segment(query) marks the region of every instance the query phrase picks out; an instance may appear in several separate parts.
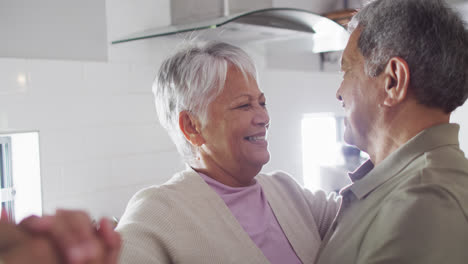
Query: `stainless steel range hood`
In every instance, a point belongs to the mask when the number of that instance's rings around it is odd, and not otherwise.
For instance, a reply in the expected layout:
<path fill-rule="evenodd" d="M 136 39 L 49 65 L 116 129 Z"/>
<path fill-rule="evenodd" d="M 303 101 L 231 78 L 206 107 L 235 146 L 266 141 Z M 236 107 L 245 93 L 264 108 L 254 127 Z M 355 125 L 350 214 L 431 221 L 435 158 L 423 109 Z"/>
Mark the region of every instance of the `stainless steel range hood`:
<path fill-rule="evenodd" d="M 115 44 L 158 37 L 163 37 L 184 34 L 190 36 L 196 34 L 197 38 L 206 40 L 215 39 L 221 40 L 233 43 L 247 43 L 252 42 L 282 40 L 306 39 L 311 50 L 316 53 L 332 51 L 336 51 L 344 49 L 348 36 L 347 31 L 340 25 L 329 19 L 305 10 L 290 8 L 268 8 L 231 15 L 201 22 L 182 25 L 176 25 L 149 30 L 133 34 L 112 42 L 112 44 Z"/>

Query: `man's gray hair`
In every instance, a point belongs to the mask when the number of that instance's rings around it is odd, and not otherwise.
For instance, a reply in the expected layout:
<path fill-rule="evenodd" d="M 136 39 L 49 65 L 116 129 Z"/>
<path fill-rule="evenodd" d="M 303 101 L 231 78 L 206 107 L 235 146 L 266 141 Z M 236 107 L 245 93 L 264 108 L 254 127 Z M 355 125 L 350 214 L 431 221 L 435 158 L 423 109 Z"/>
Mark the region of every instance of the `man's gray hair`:
<path fill-rule="evenodd" d="M 254 63 L 247 53 L 241 49 L 232 45 L 226 43 L 215 41 L 205 43 L 192 41 L 186 44 L 178 51 L 162 63 L 158 74 L 153 84 L 153 90 L 158 117 L 162 126 L 168 131 L 179 152 L 187 161 L 195 157 L 195 149 L 186 139 L 179 127 L 179 113 L 184 110 L 189 112 L 200 120 L 203 127 L 206 123 L 208 106 L 224 88 L 228 67 L 232 65 L 241 71 L 245 78 L 253 78 L 257 81 L 257 73 Z"/>
<path fill-rule="evenodd" d="M 461 17 L 442 0 L 376 0 L 370 2 L 355 15 L 349 25 L 348 29 L 352 31 L 358 27 L 362 29 L 358 44 L 360 50 L 365 59 L 365 70 L 367 75 L 374 77 L 382 72 L 390 59 L 394 57 L 400 57 L 408 63 L 410 70 L 410 91 L 420 103 L 429 107 L 439 108 L 449 113 L 465 102 L 468 96 L 468 34 L 466 26 Z"/>

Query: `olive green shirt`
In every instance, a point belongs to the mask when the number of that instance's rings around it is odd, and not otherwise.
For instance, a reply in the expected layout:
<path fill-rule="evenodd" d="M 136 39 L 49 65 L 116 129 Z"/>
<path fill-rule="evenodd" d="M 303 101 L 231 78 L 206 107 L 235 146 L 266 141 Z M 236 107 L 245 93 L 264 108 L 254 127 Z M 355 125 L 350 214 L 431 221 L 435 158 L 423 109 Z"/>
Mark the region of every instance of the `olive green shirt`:
<path fill-rule="evenodd" d="M 325 238 L 316 263 L 322 264 L 369 263 L 422 263 L 426 264 L 435 263 L 468 263 L 468 161 L 459 147 L 458 136 L 459 128 L 458 124 L 445 124 L 432 127 L 423 131 L 399 148 L 374 168 L 372 162 L 368 161 L 350 175 L 353 183 L 342 190 L 343 201 L 337 217 Z"/>

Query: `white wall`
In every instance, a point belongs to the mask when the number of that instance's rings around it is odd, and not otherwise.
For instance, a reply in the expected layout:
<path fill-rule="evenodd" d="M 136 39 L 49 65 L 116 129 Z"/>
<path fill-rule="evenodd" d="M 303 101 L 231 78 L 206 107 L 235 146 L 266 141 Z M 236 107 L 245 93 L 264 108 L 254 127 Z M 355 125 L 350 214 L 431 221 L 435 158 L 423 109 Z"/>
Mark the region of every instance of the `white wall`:
<path fill-rule="evenodd" d="M 155 70 L 153 66 L 74 61 L 30 60 L 16 59 L 0 59 L 0 107 L 2 130 L 40 130 L 40 140 L 43 192 L 43 206 L 45 214 L 52 212 L 58 207 L 86 208 L 94 215 L 120 216 L 128 200 L 135 191 L 146 185 L 163 182 L 173 173 L 183 167 L 169 138 L 157 123 L 150 89 Z M 16 79 L 21 74 L 28 76 L 26 85 L 18 85 Z"/>

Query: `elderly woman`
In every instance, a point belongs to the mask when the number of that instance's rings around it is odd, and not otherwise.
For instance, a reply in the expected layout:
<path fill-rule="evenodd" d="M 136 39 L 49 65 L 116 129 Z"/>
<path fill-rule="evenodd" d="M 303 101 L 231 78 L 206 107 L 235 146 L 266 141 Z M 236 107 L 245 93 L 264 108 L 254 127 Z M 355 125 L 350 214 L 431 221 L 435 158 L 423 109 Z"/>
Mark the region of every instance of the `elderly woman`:
<path fill-rule="evenodd" d="M 123 241 L 121 263 L 214 263 L 313 263 L 321 241 L 337 211 L 337 201 L 321 192 L 312 193 L 299 186 L 291 177 L 284 173 L 259 174 L 263 165 L 269 161 L 270 156 L 267 146 L 267 133 L 270 121 L 266 105 L 266 97 L 258 87 L 256 69 L 250 57 L 243 50 L 225 43 L 211 42 L 206 44 L 191 45 L 175 54 L 163 63 L 154 86 L 155 102 L 160 122 L 167 130 L 188 166 L 186 170 L 176 174 L 166 184 L 147 188 L 137 193 L 130 201 L 117 229 L 121 234 Z"/>

